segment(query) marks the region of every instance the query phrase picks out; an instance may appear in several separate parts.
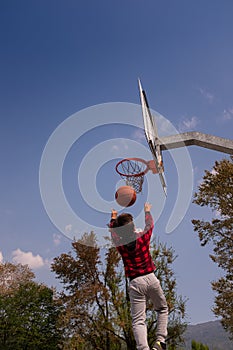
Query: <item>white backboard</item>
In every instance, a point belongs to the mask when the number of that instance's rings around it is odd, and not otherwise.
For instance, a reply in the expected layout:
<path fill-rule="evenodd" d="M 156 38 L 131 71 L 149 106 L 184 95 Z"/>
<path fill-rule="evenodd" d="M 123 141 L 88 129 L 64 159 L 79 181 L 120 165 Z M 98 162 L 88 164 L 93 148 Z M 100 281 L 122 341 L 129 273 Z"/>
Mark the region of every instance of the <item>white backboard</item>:
<path fill-rule="evenodd" d="M 140 80 L 138 79 L 139 88 L 142 111 L 143 119 L 144 123 L 145 135 L 154 160 L 156 165 L 162 186 L 165 193 L 167 196 L 167 188 L 165 179 L 164 175 L 164 171 L 162 155 L 156 122 L 154 117 L 151 113 L 148 102 L 145 92 L 142 87 Z"/>

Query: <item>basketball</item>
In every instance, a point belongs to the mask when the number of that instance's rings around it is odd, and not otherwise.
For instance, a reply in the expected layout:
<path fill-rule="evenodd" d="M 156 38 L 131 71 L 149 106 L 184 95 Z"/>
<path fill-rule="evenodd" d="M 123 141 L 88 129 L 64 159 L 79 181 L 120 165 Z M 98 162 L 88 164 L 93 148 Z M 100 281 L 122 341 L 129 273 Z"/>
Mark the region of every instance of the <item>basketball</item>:
<path fill-rule="evenodd" d="M 116 201 L 120 206 L 125 207 L 129 207 L 133 205 L 135 203 L 136 199 L 136 191 L 130 186 L 122 186 L 116 191 L 115 196 Z"/>

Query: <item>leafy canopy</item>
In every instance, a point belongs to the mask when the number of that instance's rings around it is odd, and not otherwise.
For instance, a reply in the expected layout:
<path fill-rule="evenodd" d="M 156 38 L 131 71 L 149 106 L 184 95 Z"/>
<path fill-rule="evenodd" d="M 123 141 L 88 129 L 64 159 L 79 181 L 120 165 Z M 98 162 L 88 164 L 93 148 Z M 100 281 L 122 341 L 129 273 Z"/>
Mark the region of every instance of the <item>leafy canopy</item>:
<path fill-rule="evenodd" d="M 212 289 L 216 292 L 214 312 L 216 316 L 222 317 L 222 323 L 225 329 L 229 331 L 233 338 L 233 249 L 233 160 L 232 156 L 229 160 L 225 159 L 217 163 L 216 161 L 212 171 L 205 171 L 203 181 L 199 187 L 197 192 L 194 197 L 194 203 L 202 207 L 206 206 L 211 209 L 213 218 L 209 221 L 201 220 L 191 220 L 194 226 L 194 230 L 198 233 L 202 247 L 211 242 L 214 245 L 213 252 L 210 256 L 213 261 L 223 270 L 224 274 L 219 280 L 212 282 Z"/>

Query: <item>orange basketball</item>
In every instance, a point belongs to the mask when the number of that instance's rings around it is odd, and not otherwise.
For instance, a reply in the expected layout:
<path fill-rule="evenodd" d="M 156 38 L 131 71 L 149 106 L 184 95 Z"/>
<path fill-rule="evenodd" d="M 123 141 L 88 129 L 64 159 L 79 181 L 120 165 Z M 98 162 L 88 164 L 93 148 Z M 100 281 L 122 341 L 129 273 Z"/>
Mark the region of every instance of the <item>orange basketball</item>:
<path fill-rule="evenodd" d="M 122 186 L 117 190 L 115 194 L 115 198 L 118 204 L 123 207 L 129 207 L 133 205 L 135 203 L 136 199 L 136 191 L 130 186 Z"/>

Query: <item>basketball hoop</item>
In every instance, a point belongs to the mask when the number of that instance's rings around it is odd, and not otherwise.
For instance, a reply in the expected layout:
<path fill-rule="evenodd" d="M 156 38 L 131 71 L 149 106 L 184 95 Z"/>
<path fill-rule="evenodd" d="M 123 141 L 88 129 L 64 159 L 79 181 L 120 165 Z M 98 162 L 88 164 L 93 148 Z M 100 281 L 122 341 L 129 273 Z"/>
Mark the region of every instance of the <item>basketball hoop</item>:
<path fill-rule="evenodd" d="M 115 168 L 117 173 L 118 173 L 125 182 L 127 186 L 131 186 L 135 189 L 136 193 L 140 193 L 142 191 L 142 187 L 144 180 L 144 175 L 150 170 L 154 173 L 158 172 L 156 168 L 155 162 L 153 160 L 147 161 L 143 159 L 139 158 L 127 158 L 122 160 L 117 163 Z"/>

